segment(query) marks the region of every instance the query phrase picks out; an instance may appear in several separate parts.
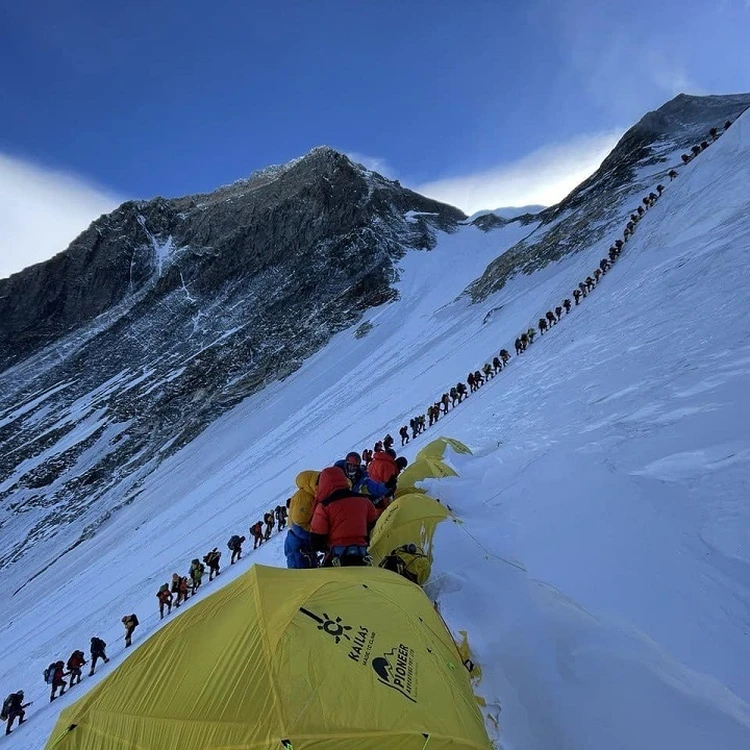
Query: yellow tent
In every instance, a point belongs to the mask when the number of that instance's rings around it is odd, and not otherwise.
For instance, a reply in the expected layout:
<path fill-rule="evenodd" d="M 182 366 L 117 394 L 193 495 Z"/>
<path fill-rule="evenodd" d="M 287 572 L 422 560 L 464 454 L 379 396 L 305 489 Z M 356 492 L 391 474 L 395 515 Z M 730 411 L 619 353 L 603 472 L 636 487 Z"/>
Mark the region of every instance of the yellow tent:
<path fill-rule="evenodd" d="M 375 564 L 379 565 L 383 558 L 402 545 L 413 543 L 421 547 L 432 563 L 432 541 L 437 524 L 451 515 L 446 507 L 426 495 L 408 494 L 400 497 L 385 510 L 379 519 L 372 535 L 369 551 Z"/>
<path fill-rule="evenodd" d="M 445 454 L 445 450 L 449 445 L 456 453 L 467 454 L 471 454 L 471 450 L 463 443 L 453 438 L 442 436 L 434 440 L 420 450 L 416 457 L 430 457 L 443 459 Z"/>
<path fill-rule="evenodd" d="M 419 588 L 393 573 L 375 568 L 338 568 L 314 570 L 288 570 L 256 566 L 247 573 L 184 612 L 137 649 L 120 667 L 73 705 L 63 711 L 47 745 L 48 750 L 390 750 L 491 749 L 465 670 L 452 640 L 428 599 Z"/>
<path fill-rule="evenodd" d="M 397 497 L 415 492 L 424 494 L 424 490 L 416 487 L 416 483 L 428 478 L 440 478 L 458 475 L 444 460 L 445 451 L 448 445 L 457 453 L 471 453 L 470 449 L 461 442 L 451 438 L 440 437 L 422 448 L 417 454 L 413 462 L 399 475 Z"/>

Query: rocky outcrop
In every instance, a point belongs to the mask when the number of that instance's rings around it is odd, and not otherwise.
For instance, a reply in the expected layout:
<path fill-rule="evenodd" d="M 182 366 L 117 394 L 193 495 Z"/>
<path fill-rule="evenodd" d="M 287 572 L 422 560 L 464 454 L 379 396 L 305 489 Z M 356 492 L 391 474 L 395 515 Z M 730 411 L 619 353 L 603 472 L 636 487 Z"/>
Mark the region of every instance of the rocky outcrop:
<path fill-rule="evenodd" d="M 560 203 L 535 215 L 534 219 L 541 222 L 536 230 L 489 264 L 483 275 L 469 286 L 465 292 L 475 303 L 500 290 L 511 277 L 518 273 L 532 273 L 565 256 L 592 245 L 596 240 L 615 234 L 622 222 L 621 208 L 624 199 L 632 198 L 634 209 L 639 203 L 643 191 L 652 189 L 657 180 L 666 180 L 666 172 L 679 161 L 679 152 L 707 138 L 709 129 L 735 119 L 750 105 L 750 94 L 698 97 L 681 94 L 658 109 L 645 115 L 638 123 L 626 132 L 595 173 L 575 189 Z M 493 228 L 494 222 L 490 221 L 485 230 Z"/>

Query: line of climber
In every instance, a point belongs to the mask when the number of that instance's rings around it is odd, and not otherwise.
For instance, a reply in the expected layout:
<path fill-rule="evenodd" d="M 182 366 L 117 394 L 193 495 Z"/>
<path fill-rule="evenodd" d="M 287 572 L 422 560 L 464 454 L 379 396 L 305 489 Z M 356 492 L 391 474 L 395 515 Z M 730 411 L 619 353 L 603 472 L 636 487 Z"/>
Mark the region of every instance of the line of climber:
<path fill-rule="evenodd" d="M 393 448 L 394 439 L 389 435 L 360 454 L 353 451 L 332 466 L 319 471 L 302 471 L 296 478 L 297 490 L 284 506 L 278 505 L 250 527 L 254 550 L 269 540 L 275 527 L 280 533 L 289 524 L 284 550 L 289 568 L 313 568 L 323 566 L 351 566 L 372 564 L 367 552 L 371 533 L 378 518 L 393 500 L 399 474 L 407 465 L 406 458 L 397 456 Z M 467 375 L 468 393 L 465 383 L 459 382 L 428 407 L 427 414 L 417 415 L 398 430 L 403 447 L 487 382 L 504 369 L 512 356 L 504 348 L 491 362 Z M 208 565 L 210 582 L 219 575 L 221 552 L 215 547 L 200 560 L 193 558 L 187 577 L 174 573 L 170 584 L 163 584 L 156 593 L 161 619 L 197 593 Z M 576 305 L 591 292 L 616 260 L 641 219 L 663 193 L 665 187 L 659 183 L 630 215 L 621 239 L 616 240 L 593 273 L 580 282 L 572 294 Z M 51 686 L 50 702 L 65 693 L 69 676 L 71 688 L 81 681 L 83 666 L 87 664 L 83 651 L 75 650 L 66 662 L 57 659 L 44 670 L 44 681 Z M 33 703 L 24 701 L 24 691 L 8 694 L 3 704 L 0 720 L 6 721 L 6 735 L 10 734 L 14 722 L 25 723 L 25 709 Z M 416 544 L 392 551 L 383 565 L 414 581 L 409 571 L 410 563 L 425 556 Z M 537 325 L 541 336 L 569 313 L 573 304 L 567 297 L 559 306 L 539 318 Z M 90 643 L 90 676 L 94 675 L 97 661 L 109 662 L 104 641 L 94 635 Z M 122 617 L 125 634 L 125 648 L 131 646 L 133 633 L 140 623 L 135 613 Z M 533 325 L 515 339 L 515 349 L 518 356 L 534 341 L 536 330 Z M 245 536 L 233 535 L 227 543 L 233 564 L 241 559 Z M 681 157 L 685 165 L 708 147 L 710 141 L 703 141 Z M 712 143 L 732 125 L 728 120 L 723 129 L 711 128 L 709 135 Z M 674 168 L 667 172 L 671 182 L 679 175 Z"/>
<path fill-rule="evenodd" d="M 161 585 L 156 595 L 161 619 L 170 614 L 173 606 L 177 608 L 198 592 L 208 565 L 209 581 L 220 574 L 221 551 L 216 546 L 203 557 L 203 564 L 198 558 L 192 559 L 187 577 L 176 573 L 172 575 L 171 583 Z M 43 672 L 43 679 L 50 688 L 50 703 L 81 682 L 83 666 L 90 663 L 89 676 L 93 676 L 98 662 L 108 663 L 110 660 L 106 653 L 107 643 L 96 635 L 90 639 L 90 662 L 86 660 L 84 652 L 79 649 L 74 650 L 68 659 L 53 661 Z M 262 522 L 258 521 L 249 528 L 255 540 L 254 550 L 270 538 L 275 527 L 281 532 L 286 526 L 287 516 L 287 506 L 280 505 L 265 514 Z M 34 702 L 24 702 L 24 690 L 19 690 L 6 696 L 0 714 L 0 721 L 6 721 L 5 735 L 9 735 L 17 719 L 19 725 L 25 722 L 26 709 Z M 131 647 L 133 634 L 140 623 L 136 614 L 132 613 L 121 618 L 124 629 L 124 648 Z M 233 535 L 228 542 L 232 565 L 241 558 L 244 536 Z"/>
<path fill-rule="evenodd" d="M 399 430 L 402 447 L 439 421 L 440 417 L 459 404 L 505 368 L 511 358 L 507 349 L 502 349 L 490 362 L 486 362 L 481 369 L 470 372 L 466 378 L 469 388 L 468 393 L 464 382 L 459 382 L 437 400 L 428 406 L 426 413 L 412 417 L 408 425 L 403 425 Z M 601 259 L 597 268 L 577 285 L 572 294 L 576 306 L 590 293 L 619 257 L 625 244 L 633 234 L 638 223 L 648 210 L 653 207 L 666 188 L 660 182 L 653 191 L 646 195 L 631 213 L 623 231 L 622 239 L 615 240 L 608 250 L 607 257 Z M 553 310 L 549 310 L 537 320 L 536 327 L 532 325 L 515 339 L 514 345 L 516 355 L 523 353 L 533 342 L 538 330 L 541 336 L 560 321 L 564 314 L 569 314 L 574 304 L 567 297 Z M 682 154 L 682 161 L 686 164 L 708 147 L 709 141 L 703 140 L 700 145 L 691 147 L 692 155 Z M 722 128 L 712 127 L 709 132 L 710 143 L 716 140 L 733 124 L 728 119 Z M 672 182 L 678 175 L 677 169 L 671 168 L 666 174 Z"/>
<path fill-rule="evenodd" d="M 732 124 L 732 120 L 727 120 L 722 128 L 712 127 L 709 131 L 708 137 L 699 143 L 692 146 L 689 153 L 683 153 L 681 156 L 682 163 L 686 165 L 719 138 L 721 134 L 730 128 Z"/>

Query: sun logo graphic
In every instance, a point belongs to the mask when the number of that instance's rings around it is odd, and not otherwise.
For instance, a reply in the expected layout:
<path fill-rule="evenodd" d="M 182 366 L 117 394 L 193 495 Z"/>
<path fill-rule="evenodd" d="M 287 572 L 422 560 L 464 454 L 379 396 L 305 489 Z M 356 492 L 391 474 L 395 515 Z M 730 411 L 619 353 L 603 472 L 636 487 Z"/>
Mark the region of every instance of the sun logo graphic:
<path fill-rule="evenodd" d="M 326 633 L 332 637 L 337 645 L 344 638 L 351 641 L 350 637 L 346 631 L 353 630 L 351 626 L 343 624 L 341 617 L 332 617 L 325 613 L 321 617 L 304 608 L 299 608 L 301 612 L 318 623 L 317 629 Z"/>

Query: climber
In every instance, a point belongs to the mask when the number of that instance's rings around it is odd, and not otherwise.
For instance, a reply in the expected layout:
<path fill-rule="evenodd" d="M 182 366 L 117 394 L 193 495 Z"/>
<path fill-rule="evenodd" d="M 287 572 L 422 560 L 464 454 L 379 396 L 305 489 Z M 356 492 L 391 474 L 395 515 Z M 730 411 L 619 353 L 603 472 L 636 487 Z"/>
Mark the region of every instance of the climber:
<path fill-rule="evenodd" d="M 266 526 L 264 536 L 265 541 L 269 540 L 273 530 L 274 526 L 274 515 L 272 511 L 264 513 L 263 520 Z"/>
<path fill-rule="evenodd" d="M 244 536 L 235 535 L 231 536 L 227 543 L 227 547 L 231 552 L 230 564 L 234 564 L 237 560 L 241 559 L 242 549 L 242 545 L 245 540 Z"/>
<path fill-rule="evenodd" d="M 441 398 L 441 401 L 443 412 L 447 414 L 449 410 L 449 395 L 448 393 L 444 393 Z"/>
<path fill-rule="evenodd" d="M 71 688 L 76 684 L 81 682 L 81 667 L 87 663 L 83 652 L 79 650 L 74 650 L 67 662 L 67 668 L 69 671 Z"/>
<path fill-rule="evenodd" d="M 389 434 L 388 434 L 384 437 L 383 442 L 383 447 L 385 451 L 389 448 L 393 448 L 392 447 L 394 443 L 394 438 Z"/>
<path fill-rule="evenodd" d="M 256 521 L 249 529 L 250 533 L 253 537 L 254 544 L 253 548 L 254 550 L 261 546 L 264 540 L 263 525 L 262 521 Z"/>
<path fill-rule="evenodd" d="M 7 721 L 5 734 L 8 735 L 11 733 L 14 720 L 18 717 L 18 725 L 25 723 L 25 713 L 24 709 L 31 705 L 31 702 L 23 702 L 24 696 L 24 692 L 20 690 L 15 693 L 9 694 L 3 703 L 2 710 L 1 719 Z"/>
<path fill-rule="evenodd" d="M 337 466 L 323 470 L 320 474 L 317 496 L 318 500 L 311 524 L 311 536 L 313 549 L 320 551 L 327 551 L 324 566 L 361 566 L 367 564 L 366 557 L 370 533 L 378 518 L 378 512 L 367 497 L 356 493 L 351 490 L 345 474 Z"/>
<path fill-rule="evenodd" d="M 554 311 L 556 319 L 556 322 L 559 322 L 561 318 L 562 314 L 562 307 L 563 306 L 560 305 L 556 306 Z"/>
<path fill-rule="evenodd" d="M 718 137 L 718 130 L 716 127 L 712 127 L 709 132 L 710 137 L 715 141 Z"/>
<path fill-rule="evenodd" d="M 477 389 L 483 385 L 484 381 L 484 379 L 481 374 L 479 370 L 474 371 L 474 379 Z"/>
<path fill-rule="evenodd" d="M 180 603 L 188 600 L 189 596 L 189 592 L 188 577 L 180 577 L 179 580 L 177 598 L 175 603 L 175 607 L 179 607 Z"/>
<path fill-rule="evenodd" d="M 702 151 L 703 150 L 708 149 L 709 145 L 708 141 L 704 140 L 700 143 L 700 147 Z"/>
<path fill-rule="evenodd" d="M 275 510 L 275 514 L 277 523 L 277 527 L 279 531 L 280 531 L 286 527 L 287 515 L 287 505 L 278 505 Z"/>
<path fill-rule="evenodd" d="M 554 313 L 551 311 L 547 311 L 546 315 L 545 316 L 548 322 L 550 327 L 553 325 L 557 322 L 555 318 Z"/>
<path fill-rule="evenodd" d="M 488 381 L 492 377 L 494 377 L 494 373 L 492 367 L 490 363 L 485 363 L 482 369 L 484 376 L 485 381 Z"/>
<path fill-rule="evenodd" d="M 362 455 L 363 462 L 366 468 L 371 463 L 373 456 L 373 451 L 367 448 L 363 450 Z M 418 430 L 417 433 L 418 435 Z"/>
<path fill-rule="evenodd" d="M 97 637 L 92 637 L 90 641 L 91 669 L 90 667 L 89 676 L 93 676 L 95 672 L 95 668 L 98 660 L 102 659 L 106 665 L 110 659 L 106 655 L 106 643 L 101 639 Z"/>
<path fill-rule="evenodd" d="M 374 461 L 371 470 L 371 479 L 385 486 L 388 494 L 375 504 L 379 507 L 386 507 L 397 489 L 397 480 L 398 474 L 407 466 L 407 460 L 403 457 L 396 457 L 396 452 L 389 448 L 379 459 L 376 466 Z M 357 487 L 352 488 L 356 491 Z"/>
<path fill-rule="evenodd" d="M 435 421 L 434 413 L 432 404 L 427 407 L 427 414 L 429 421 L 428 427 L 432 427 Z"/>
<path fill-rule="evenodd" d="M 319 473 L 315 471 L 301 471 L 296 478 L 297 490 L 291 499 L 289 510 L 289 528 L 284 545 L 284 551 L 287 561 L 287 567 L 297 569 L 318 567 L 318 560 L 311 546 L 310 525 L 316 500 L 315 499 Z"/>
<path fill-rule="evenodd" d="M 674 180 L 678 175 L 678 172 L 673 169 L 669 171 L 668 175 L 670 179 L 670 181 Z"/>
<path fill-rule="evenodd" d="M 587 286 L 584 282 L 580 282 L 579 284 L 579 288 L 584 298 L 587 296 L 587 292 L 588 292 Z"/>
<path fill-rule="evenodd" d="M 378 462 L 383 461 L 385 456 L 394 451 L 392 448 L 378 454 L 369 467 L 369 471 L 365 471 L 362 467 L 359 454 L 353 451 L 348 453 L 345 459 L 338 461 L 333 465 L 343 470 L 350 482 L 354 492 L 368 495 L 375 505 L 380 505 L 386 497 L 391 494 L 391 490 L 383 483 L 372 478 L 369 473 L 375 466 L 377 471 Z"/>
<path fill-rule="evenodd" d="M 456 386 L 456 390 L 459 395 L 459 403 L 468 395 L 467 392 L 466 385 L 462 382 L 458 382 Z"/>
<path fill-rule="evenodd" d="M 469 386 L 471 392 L 474 392 L 476 389 L 474 378 L 474 376 L 472 372 L 470 372 L 467 377 L 467 382 Z"/>
<path fill-rule="evenodd" d="M 534 339 L 536 335 L 536 329 L 533 327 L 529 327 L 526 332 L 529 342 L 529 344 L 533 344 Z"/>
<path fill-rule="evenodd" d="M 594 271 L 594 279 L 595 283 L 598 283 L 600 279 L 601 275 L 601 269 L 597 267 Z"/>
<path fill-rule="evenodd" d="M 384 449 L 383 446 L 383 442 L 381 441 L 377 441 L 374 446 L 374 453 L 376 453 L 380 452 Z"/>
<path fill-rule="evenodd" d="M 215 547 L 203 557 L 203 561 L 209 567 L 209 582 L 213 580 L 214 576 L 218 576 L 220 573 L 220 562 L 221 552 Z"/>
<path fill-rule="evenodd" d="M 456 386 L 452 386 L 449 390 L 449 394 L 451 401 L 451 408 L 455 408 L 460 401 L 458 392 Z"/>
<path fill-rule="evenodd" d="M 574 289 L 573 294 L 575 305 L 579 305 L 580 303 L 581 291 L 578 289 Z"/>
<path fill-rule="evenodd" d="M 169 588 L 169 584 L 165 583 L 159 589 L 156 595 L 159 603 L 160 620 L 164 618 L 164 614 L 165 606 L 167 609 L 167 615 L 171 614 L 173 598 Z"/>
<path fill-rule="evenodd" d="M 525 332 L 520 335 L 521 350 L 522 352 L 526 350 L 528 346 L 529 342 L 528 334 Z"/>
<path fill-rule="evenodd" d="M 606 272 L 609 268 L 609 263 L 607 259 L 606 258 L 602 258 L 599 263 L 599 267 L 602 273 L 606 273 Z"/>
<path fill-rule="evenodd" d="M 125 647 L 128 647 L 132 645 L 132 636 L 134 631 L 139 624 L 138 617 L 134 614 L 123 616 L 122 620 L 125 630 Z"/>
<path fill-rule="evenodd" d="M 197 557 L 191 561 L 191 564 L 189 570 L 189 576 L 191 580 L 191 594 L 194 595 L 202 582 L 202 577 L 205 572 L 205 566 Z"/>
<path fill-rule="evenodd" d="M 48 672 L 45 673 L 45 677 L 51 685 L 50 702 L 54 701 L 57 697 L 57 691 L 60 687 L 60 696 L 64 695 L 67 684 L 64 678 L 67 674 L 64 670 L 64 663 L 62 660 L 58 660 L 48 668 Z"/>
<path fill-rule="evenodd" d="M 637 212 L 638 218 L 642 217 L 644 215 L 645 211 L 643 207 L 639 205 L 637 208 Z"/>
<path fill-rule="evenodd" d="M 563 307 L 565 308 L 566 314 L 569 314 L 571 307 L 571 302 L 569 298 L 566 298 L 563 302 Z"/>
<path fill-rule="evenodd" d="M 656 190 L 658 194 L 658 198 L 659 196 L 660 198 L 664 190 L 664 186 L 662 184 L 658 184 L 656 187 Z"/>
<path fill-rule="evenodd" d="M 684 164 L 688 164 L 691 160 L 692 157 L 685 153 L 681 154 L 681 158 Z"/>
<path fill-rule="evenodd" d="M 507 365 L 508 362 L 511 357 L 510 353 L 505 349 L 501 349 L 499 353 L 504 365 Z"/>
<path fill-rule="evenodd" d="M 694 156 L 696 156 L 701 153 L 701 149 L 699 145 L 695 145 L 691 147 L 691 150 Z"/>
<path fill-rule="evenodd" d="M 590 276 L 587 276 L 586 280 L 585 281 L 586 287 L 589 292 L 592 291 L 595 285 L 594 279 Z"/>
<path fill-rule="evenodd" d="M 547 322 L 545 318 L 540 318 L 538 322 L 538 325 L 540 333 L 542 336 L 547 330 Z"/>
<path fill-rule="evenodd" d="M 493 374 L 496 374 L 502 370 L 502 364 L 500 359 L 497 355 L 492 359 Z M 456 389 L 450 389 L 453 391 Z"/>
<path fill-rule="evenodd" d="M 179 599 L 177 598 L 179 595 L 180 581 L 180 577 L 178 573 L 173 573 L 171 579 L 171 583 L 170 590 L 172 594 L 177 600 L 176 606 L 179 607 Z"/>
<path fill-rule="evenodd" d="M 515 348 L 515 352 L 517 356 L 521 354 L 523 351 L 523 346 L 520 337 L 516 337 L 514 344 Z"/>
<path fill-rule="evenodd" d="M 725 131 L 729 129 L 731 127 L 732 123 L 732 121 L 731 120 L 727 120 L 724 125 L 724 129 Z"/>
<path fill-rule="evenodd" d="M 194 596 L 201 585 L 202 581 L 202 577 L 205 572 L 205 566 L 198 558 L 194 558 L 191 562 L 189 570 L 190 588 L 190 594 Z"/>

